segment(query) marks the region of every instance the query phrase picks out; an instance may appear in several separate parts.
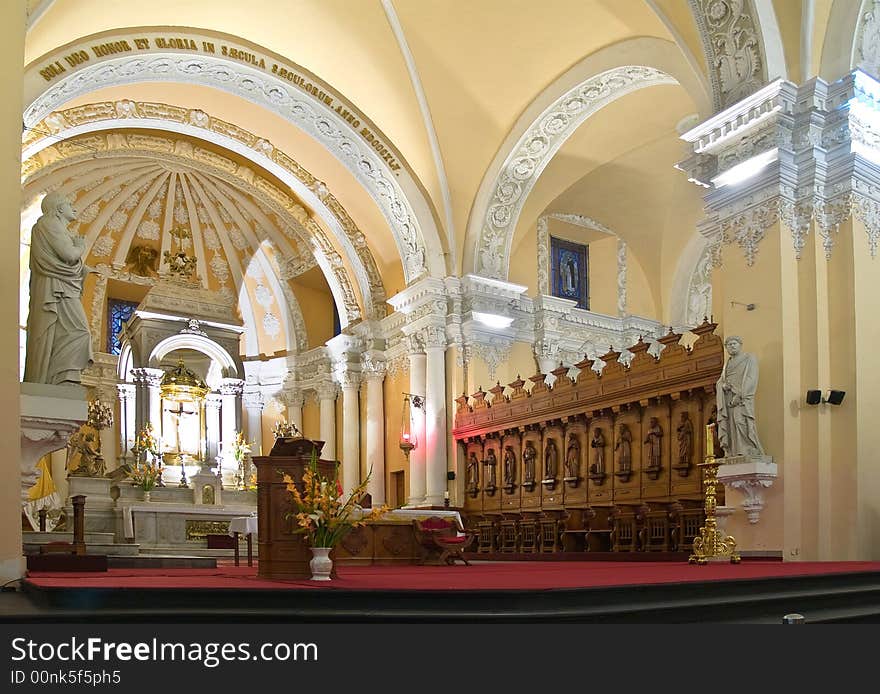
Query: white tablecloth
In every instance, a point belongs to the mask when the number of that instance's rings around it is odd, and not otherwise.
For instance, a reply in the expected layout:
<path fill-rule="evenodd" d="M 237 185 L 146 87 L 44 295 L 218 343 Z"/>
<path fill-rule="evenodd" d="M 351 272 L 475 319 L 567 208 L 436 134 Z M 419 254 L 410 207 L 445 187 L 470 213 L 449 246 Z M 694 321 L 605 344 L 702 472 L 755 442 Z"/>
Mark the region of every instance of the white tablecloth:
<path fill-rule="evenodd" d="M 236 517 L 231 519 L 229 527 L 229 535 L 231 536 L 236 532 L 243 534 L 252 534 L 256 535 L 258 531 L 257 518 L 256 516 L 246 516 L 244 517 Z"/>

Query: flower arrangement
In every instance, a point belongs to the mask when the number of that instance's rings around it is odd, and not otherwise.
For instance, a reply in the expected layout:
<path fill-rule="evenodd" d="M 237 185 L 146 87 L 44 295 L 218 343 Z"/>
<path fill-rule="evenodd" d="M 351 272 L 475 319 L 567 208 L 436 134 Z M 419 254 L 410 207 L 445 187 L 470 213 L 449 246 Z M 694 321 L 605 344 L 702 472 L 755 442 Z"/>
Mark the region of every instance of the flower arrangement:
<path fill-rule="evenodd" d="M 321 476 L 317 469 L 317 453 L 313 450 L 310 466 L 304 471 L 301 491 L 291 477 L 285 474 L 283 480 L 292 496 L 295 511 L 287 515 L 296 520 L 297 527 L 293 532 L 307 535 L 311 547 L 334 547 L 351 529 L 364 525 L 367 521 L 377 519 L 389 511 L 387 506 L 372 509 L 369 513 L 363 513 L 357 502 L 365 492 L 371 473 L 355 488 L 347 500 L 343 501 L 343 490 L 337 474 L 336 479 L 331 481 Z"/>
<path fill-rule="evenodd" d="M 146 491 L 150 491 L 161 482 L 163 469 L 159 449 L 159 444 L 154 434 L 151 423 L 147 423 L 138 433 L 131 449 L 134 455 L 134 461 L 129 468 L 129 477 L 134 485 Z"/>
<path fill-rule="evenodd" d="M 231 455 L 239 465 L 244 461 L 245 457 L 251 454 L 252 450 L 252 444 L 247 442 L 242 431 L 237 431 L 231 446 Z"/>
<path fill-rule="evenodd" d="M 294 423 L 289 423 L 285 420 L 276 421 L 272 431 L 274 439 L 285 438 L 303 438 L 301 433 Z"/>

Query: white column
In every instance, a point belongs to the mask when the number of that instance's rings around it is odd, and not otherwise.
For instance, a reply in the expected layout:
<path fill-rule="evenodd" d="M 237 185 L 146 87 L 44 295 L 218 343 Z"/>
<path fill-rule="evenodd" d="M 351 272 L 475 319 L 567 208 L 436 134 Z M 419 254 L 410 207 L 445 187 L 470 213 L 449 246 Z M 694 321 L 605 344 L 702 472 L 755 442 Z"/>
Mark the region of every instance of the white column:
<path fill-rule="evenodd" d="M 338 389 L 337 385 L 331 381 L 326 381 L 316 387 L 319 400 L 320 434 L 320 440 L 325 441 L 320 458 L 328 460 L 336 460 L 336 407 L 335 403 Z"/>
<path fill-rule="evenodd" d="M 302 434 L 303 428 L 303 410 L 304 400 L 302 392 L 298 389 L 285 390 L 284 399 L 287 405 L 287 419 L 288 423 L 292 423 Z"/>
<path fill-rule="evenodd" d="M 128 383 L 122 383 L 117 385 L 119 405 L 119 417 L 118 426 L 120 454 L 118 460 L 120 465 L 129 460 L 131 456 L 130 450 L 134 443 L 136 433 L 135 428 L 136 388 L 134 384 Z"/>
<path fill-rule="evenodd" d="M 240 379 L 226 378 L 221 383 L 220 387 L 221 401 L 221 449 L 220 454 L 222 459 L 220 472 L 225 486 L 233 485 L 237 464 L 231 454 L 231 449 L 238 427 L 240 404 L 240 397 L 243 390 L 244 381 Z"/>
<path fill-rule="evenodd" d="M 367 471 L 371 474 L 367 489 L 374 507 L 382 506 L 386 500 L 385 459 L 385 424 L 383 383 L 387 367 L 383 361 L 365 358 L 362 377 L 366 380 L 366 463 Z"/>
<path fill-rule="evenodd" d="M 222 396 L 218 393 L 209 393 L 206 398 L 205 404 L 206 420 L 206 445 L 205 460 L 203 465 L 203 469 L 209 469 L 220 464 L 218 460 L 221 430 L 221 418 Z"/>
<path fill-rule="evenodd" d="M 359 398 L 360 372 L 349 370 L 342 375 L 342 425 L 343 429 L 342 482 L 346 498 L 360 482 L 360 421 Z"/>
<path fill-rule="evenodd" d="M 248 439 L 252 445 L 252 455 L 261 455 L 265 453 L 262 449 L 262 412 L 264 405 L 262 394 L 257 390 L 244 392 L 243 397 L 243 402 L 247 415 L 247 423 Z"/>
<path fill-rule="evenodd" d="M 445 327 L 431 327 L 425 331 L 426 373 L 425 425 L 426 485 L 426 504 L 434 506 L 442 506 L 444 501 L 444 493 L 447 489 L 447 429 L 446 406 L 446 369 L 445 358 L 446 342 Z"/>
<path fill-rule="evenodd" d="M 147 368 L 143 368 L 147 393 L 147 405 L 146 410 L 148 423 L 152 424 L 153 429 L 161 448 L 162 418 L 161 398 L 160 387 L 164 373 L 163 369 Z"/>
<path fill-rule="evenodd" d="M 416 438 L 417 444 L 410 454 L 409 463 L 410 494 L 407 506 L 419 506 L 425 504 L 427 491 L 426 462 L 425 411 L 424 406 L 420 408 L 411 407 L 412 430 Z M 410 369 L 410 394 L 420 396 L 424 399 L 426 387 L 426 356 L 422 349 L 420 341 L 410 336 L 411 351 L 409 355 Z"/>

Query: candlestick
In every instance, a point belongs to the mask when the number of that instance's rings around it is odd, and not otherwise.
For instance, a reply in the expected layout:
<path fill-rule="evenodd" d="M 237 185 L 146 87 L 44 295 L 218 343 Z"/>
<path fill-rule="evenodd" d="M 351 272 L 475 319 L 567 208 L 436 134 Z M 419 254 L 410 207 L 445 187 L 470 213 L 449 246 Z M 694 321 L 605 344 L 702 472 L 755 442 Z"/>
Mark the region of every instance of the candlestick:
<path fill-rule="evenodd" d="M 450 497 L 449 491 L 445 491 L 444 493 L 444 497 L 445 499 L 449 499 Z"/>
<path fill-rule="evenodd" d="M 706 425 L 706 452 L 707 457 L 714 457 L 714 429 L 716 425 L 714 423 Z"/>

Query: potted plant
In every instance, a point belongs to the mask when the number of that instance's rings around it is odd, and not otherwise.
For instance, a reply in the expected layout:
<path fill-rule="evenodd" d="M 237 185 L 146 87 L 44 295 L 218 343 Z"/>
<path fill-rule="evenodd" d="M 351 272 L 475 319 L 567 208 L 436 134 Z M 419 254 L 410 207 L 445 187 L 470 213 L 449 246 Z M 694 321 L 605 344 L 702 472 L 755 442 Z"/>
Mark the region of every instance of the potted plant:
<path fill-rule="evenodd" d="M 292 496 L 294 511 L 287 516 L 295 520 L 296 526 L 294 532 L 306 535 L 313 555 L 310 565 L 313 580 L 329 580 L 332 569 L 332 560 L 329 556 L 330 552 L 351 529 L 364 525 L 368 521 L 378 519 L 389 510 L 387 506 L 372 509 L 368 512 L 362 510 L 358 503 L 365 492 L 371 473 L 355 488 L 346 501 L 338 475 L 339 465 L 335 479 L 330 480 L 320 475 L 317 468 L 317 453 L 313 450 L 310 463 L 304 472 L 301 485 L 297 485 L 291 477 L 285 474 L 283 480 Z"/>

